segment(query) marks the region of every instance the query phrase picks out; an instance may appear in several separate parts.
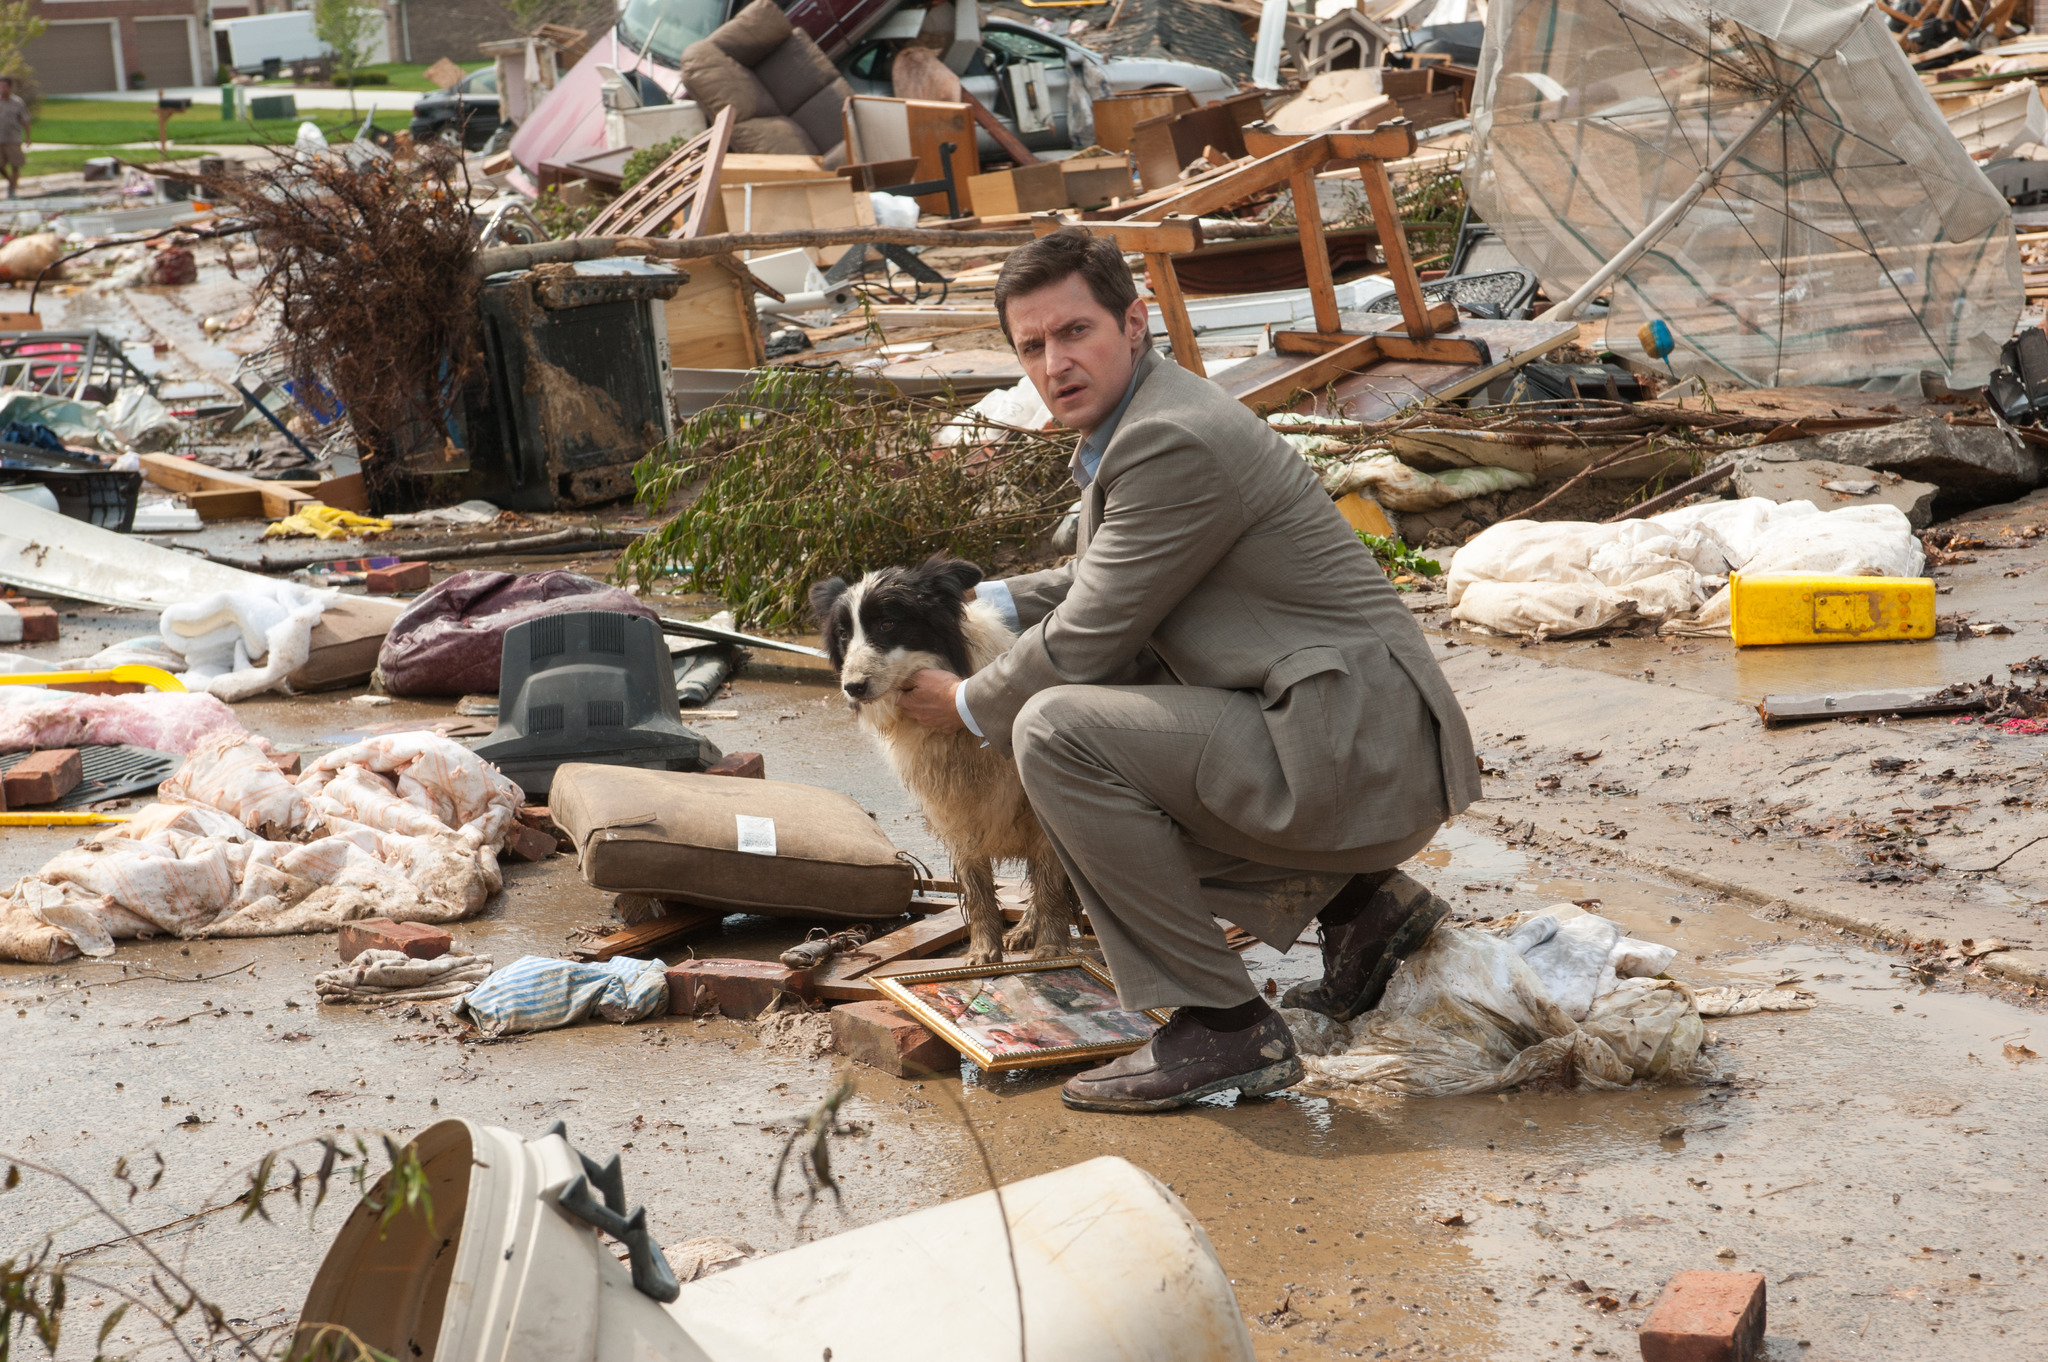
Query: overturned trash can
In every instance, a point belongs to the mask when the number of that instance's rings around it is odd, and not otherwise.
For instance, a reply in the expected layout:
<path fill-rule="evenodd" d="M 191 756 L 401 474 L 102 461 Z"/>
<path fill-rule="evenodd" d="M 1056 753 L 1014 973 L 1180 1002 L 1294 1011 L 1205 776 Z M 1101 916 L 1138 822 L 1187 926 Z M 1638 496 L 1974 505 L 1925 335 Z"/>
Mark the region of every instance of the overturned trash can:
<path fill-rule="evenodd" d="M 1249 1362 L 1254 1351 L 1227 1276 L 1200 1225 L 1159 1181 L 1121 1158 L 1104 1157 L 1008 1185 L 1001 1196 L 1017 1267 L 1013 1285 L 995 1193 L 982 1193 L 748 1262 L 700 1281 L 679 1284 L 646 1229 L 644 1208 L 628 1206 L 617 1156 L 602 1165 L 574 1149 L 560 1123 L 537 1140 L 457 1118 L 428 1127 L 413 1144 L 431 1192 L 432 1216 L 403 1209 L 384 1221 L 389 1174 L 348 1218 L 323 1262 L 304 1305 L 291 1355 L 308 1359 L 354 1356 L 358 1344 L 392 1357 L 458 1362 L 519 1357 L 574 1362 L 876 1362 L 911 1357 L 1004 1358 L 1018 1354 L 1019 1289 L 1028 1355 L 1071 1362 Z M 619 1261 L 607 1235 L 626 1247 L 631 1267 Z M 913 1289 L 920 1309 L 903 1308 Z"/>
<path fill-rule="evenodd" d="M 545 511 L 599 504 L 633 493 L 632 465 L 672 433 L 669 350 L 664 303 L 688 281 L 688 273 L 670 264 L 631 257 L 545 264 L 490 274 L 478 292 L 483 363 L 461 394 L 446 430 L 414 430 L 390 474 L 369 480 L 374 510 L 381 514 L 482 498 L 508 510 Z"/>

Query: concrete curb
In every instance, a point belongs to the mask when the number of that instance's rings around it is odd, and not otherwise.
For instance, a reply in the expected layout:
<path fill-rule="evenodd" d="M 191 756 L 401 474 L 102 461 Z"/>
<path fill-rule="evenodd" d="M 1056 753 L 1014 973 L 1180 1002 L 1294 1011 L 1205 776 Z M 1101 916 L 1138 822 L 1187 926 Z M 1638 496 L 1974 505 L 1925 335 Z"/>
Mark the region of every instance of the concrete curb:
<path fill-rule="evenodd" d="M 1621 848 L 1615 844 L 1545 829 L 1531 818 L 1522 820 L 1533 829 L 1536 838 L 1615 860 L 1695 888 L 1705 889 L 1786 916 L 1845 931 L 1869 939 L 1912 947 L 1947 938 L 1928 933 L 1916 934 L 1894 926 L 1819 905 L 1803 903 Z M 2048 990 L 2048 952 L 2006 950 L 1982 957 L 1979 963 L 1985 975 Z M 1459 818 L 1486 832 L 1499 834 L 1502 824 L 1482 815 L 1464 813 Z"/>

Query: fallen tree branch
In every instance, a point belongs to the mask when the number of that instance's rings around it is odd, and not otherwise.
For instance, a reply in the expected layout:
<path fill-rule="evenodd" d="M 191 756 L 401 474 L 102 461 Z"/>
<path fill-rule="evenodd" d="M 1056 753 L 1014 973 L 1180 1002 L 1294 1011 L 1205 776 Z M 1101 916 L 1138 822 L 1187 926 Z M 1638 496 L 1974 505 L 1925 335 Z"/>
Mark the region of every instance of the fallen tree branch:
<path fill-rule="evenodd" d="M 1602 459 L 1592 461 L 1534 504 L 1515 513 L 1514 519 L 1532 518 L 1534 513 L 1557 499 L 1594 473 L 1615 466 L 1649 444 L 1652 436 L 1646 435 L 1621 447 Z"/>
<path fill-rule="evenodd" d="M 1692 495 L 1710 490 L 1731 476 L 1736 465 L 1731 461 L 1685 481 L 1610 518 L 1605 523 L 1612 524 L 1631 519 L 1643 518 L 1674 505 Z"/>
<path fill-rule="evenodd" d="M 414 548 L 408 547 L 402 551 L 406 560 L 432 562 L 547 549 L 565 552 L 585 548 L 617 548 L 638 540 L 641 532 L 580 528 L 545 534 Z M 338 554 L 331 551 L 318 555 L 276 560 L 266 553 L 250 557 L 208 550 L 203 556 L 212 561 L 252 571 L 276 573 L 294 571 L 332 561 Z"/>

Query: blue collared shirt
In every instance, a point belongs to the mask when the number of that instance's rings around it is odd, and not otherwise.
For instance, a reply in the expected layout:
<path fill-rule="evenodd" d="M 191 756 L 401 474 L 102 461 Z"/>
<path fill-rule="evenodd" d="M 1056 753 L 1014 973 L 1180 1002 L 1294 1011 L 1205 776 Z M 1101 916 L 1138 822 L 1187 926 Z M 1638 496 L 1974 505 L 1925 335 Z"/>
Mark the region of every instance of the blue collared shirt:
<path fill-rule="evenodd" d="M 1095 481 L 1103 457 L 1136 393 L 1142 370 L 1136 368 L 1122 399 L 1103 423 L 1079 442 L 1070 466 L 1073 480 L 1083 491 Z M 994 605 L 1013 633 L 1021 633 L 1020 617 L 1012 594 L 1005 581 L 991 580 L 976 585 L 976 598 Z M 963 682 L 956 690 L 956 709 L 968 730 L 978 737 L 984 736 L 968 709 Z"/>

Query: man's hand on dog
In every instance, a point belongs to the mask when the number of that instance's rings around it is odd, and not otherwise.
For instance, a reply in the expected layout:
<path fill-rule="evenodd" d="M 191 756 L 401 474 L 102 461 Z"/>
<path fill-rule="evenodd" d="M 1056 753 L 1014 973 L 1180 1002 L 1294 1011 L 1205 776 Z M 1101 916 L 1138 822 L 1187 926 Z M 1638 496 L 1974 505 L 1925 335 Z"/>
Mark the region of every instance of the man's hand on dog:
<path fill-rule="evenodd" d="M 899 709 L 918 723 L 941 732 L 959 731 L 965 729 L 956 705 L 955 693 L 962 679 L 949 671 L 927 668 L 914 674 L 899 695 Z"/>

